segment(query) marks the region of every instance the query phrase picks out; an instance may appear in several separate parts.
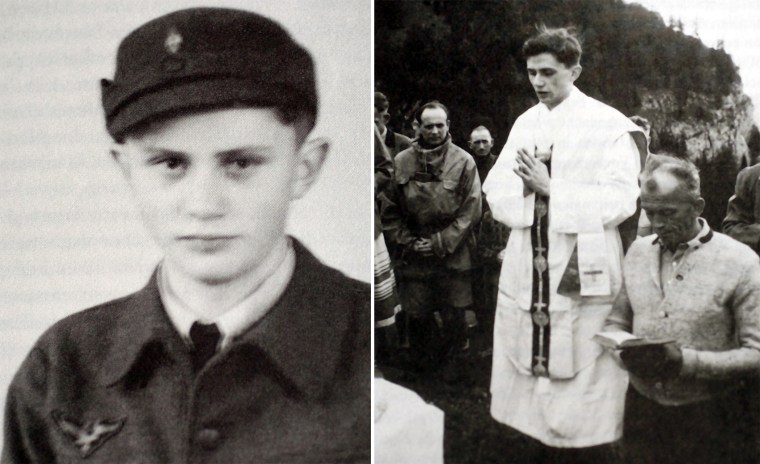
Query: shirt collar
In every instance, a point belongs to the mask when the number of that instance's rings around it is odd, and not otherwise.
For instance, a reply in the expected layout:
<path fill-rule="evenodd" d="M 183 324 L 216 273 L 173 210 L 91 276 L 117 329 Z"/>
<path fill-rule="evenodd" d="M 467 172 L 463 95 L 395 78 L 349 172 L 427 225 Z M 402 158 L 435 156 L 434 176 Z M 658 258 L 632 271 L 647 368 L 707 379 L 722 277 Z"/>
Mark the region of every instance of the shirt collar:
<path fill-rule="evenodd" d="M 189 331 L 194 322 L 212 323 L 216 324 L 222 336 L 220 342 L 221 349 L 226 348 L 234 338 L 238 336 L 266 314 L 266 313 L 283 293 L 292 275 L 295 262 L 295 255 L 289 239 L 283 258 L 270 264 L 273 268 L 262 273 L 267 276 L 252 292 L 236 305 L 215 319 L 208 319 L 201 317 L 183 302 L 182 298 L 173 291 L 163 266 L 159 265 L 157 280 L 158 289 L 163 306 L 170 320 L 185 342 L 190 344 Z"/>
<path fill-rule="evenodd" d="M 701 227 L 700 230 L 696 236 L 687 242 L 682 243 L 678 245 L 678 248 L 684 250 L 690 250 L 710 241 L 713 236 L 713 232 L 705 219 L 699 217 L 697 219 Z M 656 244 L 665 249 L 664 243 L 656 236 L 652 244 Z"/>
<path fill-rule="evenodd" d="M 331 284 L 337 272 L 323 265 L 297 240 L 293 240 L 295 264 L 292 276 L 284 292 L 270 310 L 248 330 L 241 334 L 236 343 L 257 347 L 266 354 L 279 371 L 301 392 L 312 398 L 319 397 L 329 385 L 343 355 L 344 336 L 360 330 L 362 324 L 350 319 L 353 314 L 362 314 L 357 308 L 346 308 L 346 300 L 336 299 L 336 286 Z M 157 281 L 159 271 L 155 271 L 148 284 L 141 291 L 109 304 L 122 306 L 123 310 L 117 313 L 114 322 L 115 332 L 99 374 L 101 383 L 107 386 L 115 385 L 142 359 L 147 347 L 155 343 L 168 344 L 176 339 L 176 343 L 183 345 L 163 308 Z M 357 304 L 364 301 L 360 295 L 356 298 Z"/>

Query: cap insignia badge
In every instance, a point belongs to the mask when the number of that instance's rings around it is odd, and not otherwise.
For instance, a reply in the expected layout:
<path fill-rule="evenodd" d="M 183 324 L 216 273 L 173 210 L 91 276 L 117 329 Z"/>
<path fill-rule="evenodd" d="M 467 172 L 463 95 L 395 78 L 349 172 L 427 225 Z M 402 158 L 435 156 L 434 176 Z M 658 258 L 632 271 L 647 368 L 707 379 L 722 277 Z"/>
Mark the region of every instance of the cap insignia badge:
<path fill-rule="evenodd" d="M 176 54 L 179 50 L 183 40 L 182 36 L 178 33 L 176 29 L 172 28 L 169 32 L 165 41 L 164 46 L 167 52 L 172 54 Z"/>

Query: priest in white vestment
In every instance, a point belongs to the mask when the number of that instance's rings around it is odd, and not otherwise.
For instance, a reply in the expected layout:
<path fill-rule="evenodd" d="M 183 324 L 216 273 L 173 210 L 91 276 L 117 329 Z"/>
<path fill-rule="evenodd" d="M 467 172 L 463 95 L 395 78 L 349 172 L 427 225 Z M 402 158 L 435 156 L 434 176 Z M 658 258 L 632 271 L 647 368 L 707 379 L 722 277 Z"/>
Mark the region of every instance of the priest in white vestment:
<path fill-rule="evenodd" d="M 620 112 L 582 93 L 573 84 L 580 75 L 580 43 L 565 29 L 543 29 L 524 44 L 523 51 L 531 83 L 540 102 L 520 116 L 513 126 L 507 141 L 483 188 L 494 218 L 512 229 L 501 271 L 494 337 L 491 414 L 495 419 L 542 443 L 541 460 L 559 454 L 561 462 L 583 461 L 604 462 L 609 451 L 604 445 L 621 438 L 624 398 L 629 379 L 613 358 L 590 338 L 601 330 L 621 281 L 622 244 L 618 226 L 636 212 L 641 157 L 646 155 L 644 133 Z M 599 453 L 579 455 L 587 450 Z"/>

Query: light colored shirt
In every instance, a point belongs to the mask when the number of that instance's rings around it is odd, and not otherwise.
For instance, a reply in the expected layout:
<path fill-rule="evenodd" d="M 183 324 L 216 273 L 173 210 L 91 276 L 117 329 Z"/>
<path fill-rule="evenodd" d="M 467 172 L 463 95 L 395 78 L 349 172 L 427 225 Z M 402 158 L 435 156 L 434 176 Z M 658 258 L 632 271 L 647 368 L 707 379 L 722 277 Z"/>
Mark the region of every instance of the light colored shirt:
<path fill-rule="evenodd" d="M 268 276 L 241 301 L 215 319 L 200 318 L 172 289 L 161 264 L 159 268 L 158 283 L 159 292 L 165 311 L 175 328 L 187 343 L 191 344 L 189 334 L 191 326 L 197 321 L 205 324 L 212 323 L 216 324 L 221 334 L 220 345 L 218 349 L 225 349 L 231 342 L 264 316 L 284 292 L 292 276 L 295 265 L 295 254 L 290 240 L 288 240 L 287 250 L 282 260 L 272 263 L 272 271 L 264 274 Z"/>
<path fill-rule="evenodd" d="M 670 250 L 661 243 L 660 273 L 661 279 L 661 285 L 664 292 L 668 291 L 674 277 L 678 275 L 677 272 L 682 265 L 689 254 L 690 254 L 702 244 L 702 239 L 708 235 L 711 229 L 704 219 L 698 218 L 701 228 L 697 235 L 687 242 L 679 244 L 674 252 Z"/>

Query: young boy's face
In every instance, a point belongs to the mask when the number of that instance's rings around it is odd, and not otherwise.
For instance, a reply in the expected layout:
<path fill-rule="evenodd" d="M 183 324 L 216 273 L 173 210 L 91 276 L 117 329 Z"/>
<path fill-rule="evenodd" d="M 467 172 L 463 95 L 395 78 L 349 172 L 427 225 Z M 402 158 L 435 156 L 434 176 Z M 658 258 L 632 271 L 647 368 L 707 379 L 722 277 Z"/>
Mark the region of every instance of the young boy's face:
<path fill-rule="evenodd" d="M 285 227 L 290 201 L 303 195 L 317 174 L 326 150 L 326 144 L 300 146 L 294 126 L 282 124 L 274 110 L 266 108 L 238 108 L 211 111 L 177 117 L 155 124 L 138 136 L 128 137 L 124 143 L 115 145 L 114 153 L 135 195 L 140 212 L 148 230 L 165 254 L 165 264 L 193 279 L 210 283 L 224 283 L 253 272 L 273 248 L 285 240 Z"/>

